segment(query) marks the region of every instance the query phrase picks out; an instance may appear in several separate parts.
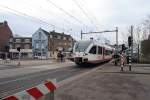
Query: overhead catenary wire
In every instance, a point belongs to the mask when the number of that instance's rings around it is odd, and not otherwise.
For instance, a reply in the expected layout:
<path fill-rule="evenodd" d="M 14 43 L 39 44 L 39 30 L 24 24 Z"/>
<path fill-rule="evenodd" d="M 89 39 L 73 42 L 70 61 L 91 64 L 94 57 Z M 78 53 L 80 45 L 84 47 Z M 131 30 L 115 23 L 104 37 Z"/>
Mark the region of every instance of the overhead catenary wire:
<path fill-rule="evenodd" d="M 70 24 L 78 26 L 76 24 L 71 22 L 71 21 L 68 20 L 63 18 L 64 21 Z M 42 10 L 46 10 L 42 7 L 44 6 L 39 6 L 38 9 L 38 11 L 42 9 Z M 51 13 L 47 8 L 46 12 L 47 11 L 49 12 L 47 14 L 51 16 L 53 15 L 49 13 Z M 29 1 L 26 2 L 27 4 L 28 2 Z M 30 6 L 32 6 L 31 4 Z M 58 16 L 57 18 L 59 18 Z M 28 4 L 28 5 L 29 5 L 30 4 Z M 55 16 L 56 18 L 56 15 Z"/>
<path fill-rule="evenodd" d="M 82 12 L 88 19 L 93 26 L 94 24 L 94 26 L 98 31 L 98 28 L 94 23 L 93 21 L 86 12 L 83 8 L 83 7 L 80 6 L 82 5 L 78 4 L 80 3 L 75 0 L 72 0 Z"/>
<path fill-rule="evenodd" d="M 27 14 L 16 10 L 3 5 L 0 5 L 0 7 L 4 8 L 11 11 L 12 13 L 18 16 L 24 16 L 28 18 L 30 18 L 30 20 L 35 21 L 36 20 L 42 23 L 44 23 L 51 26 L 52 27 L 57 28 L 62 30 L 62 28 L 58 27 L 53 24 L 47 22 L 39 18 L 31 16 Z"/>
<path fill-rule="evenodd" d="M 88 3 L 83 0 L 78 0 L 78 2 L 81 1 L 83 2 L 80 2 L 80 6 L 81 4 L 84 8 L 84 10 L 88 12 L 90 17 L 95 20 L 93 22 L 97 27 L 99 29 L 98 25 L 99 26 L 99 21 L 96 17 L 85 5 L 88 5 L 86 4 Z M 102 27 L 103 25 L 100 24 Z"/>
<path fill-rule="evenodd" d="M 81 24 L 87 28 L 88 28 L 88 25 L 87 25 L 74 16 L 66 11 L 62 8 L 57 5 L 50 0 L 45 0 L 47 1 L 58 9 L 70 17 L 75 20 L 79 23 Z"/>

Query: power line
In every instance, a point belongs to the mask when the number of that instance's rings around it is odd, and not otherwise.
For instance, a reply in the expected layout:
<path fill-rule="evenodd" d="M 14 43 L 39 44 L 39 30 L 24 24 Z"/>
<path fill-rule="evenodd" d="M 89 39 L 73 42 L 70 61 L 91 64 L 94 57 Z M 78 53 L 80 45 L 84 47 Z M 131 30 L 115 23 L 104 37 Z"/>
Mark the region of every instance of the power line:
<path fill-rule="evenodd" d="M 15 12 L 15 13 L 12 13 L 18 16 L 21 16 L 22 15 L 22 16 L 24 16 L 29 18 L 32 19 L 32 20 L 35 21 L 35 20 L 33 20 L 34 19 L 38 20 L 39 22 L 41 22 L 41 23 L 45 23 L 53 27 L 56 27 L 54 24 L 51 24 L 43 20 L 41 20 L 40 18 L 35 17 L 26 14 L 27 13 L 19 12 L 20 11 L 15 10 L 6 6 L 0 5 L 0 7 L 4 8 L 9 10 Z M 62 28 L 57 27 L 57 28 L 62 30 Z M 18 15 L 18 14 L 21 14 L 21 15 Z M 17 14 L 16 13 L 17 13 Z"/>
<path fill-rule="evenodd" d="M 86 27 L 88 26 L 81 21 L 66 11 L 62 8 L 57 5 L 51 1 L 49 0 L 47 0 L 47 1 L 57 8 L 64 13 L 75 20 L 79 23 L 85 26 Z"/>
<path fill-rule="evenodd" d="M 97 31 L 98 29 L 96 25 L 95 25 L 91 19 L 86 12 L 81 6 L 82 5 L 78 4 L 80 3 L 75 0 L 71 0 L 81 9 L 82 12 L 88 19 L 91 23 L 92 24 L 93 24 L 95 28 L 96 26 Z"/>
<path fill-rule="evenodd" d="M 88 9 L 86 9 L 88 8 L 84 6 L 85 9 L 88 13 L 89 11 L 89 16 L 94 19 L 94 22 L 93 22 L 97 27 L 98 30 L 98 25 L 99 27 L 98 23 L 99 25 L 98 21 L 99 22 L 97 18 L 96 19 L 95 15 L 92 14 L 94 13 L 90 13 L 92 12 Z M 84 5 L 82 4 L 86 5 L 87 1 L 86 3 L 84 0 L 78 0 L 83 2 L 81 3 L 80 1 L 80 4 Z M 103 26 L 102 24 L 101 26 Z M 96 24 L 96 22 L 97 22 L 97 23 Z"/>

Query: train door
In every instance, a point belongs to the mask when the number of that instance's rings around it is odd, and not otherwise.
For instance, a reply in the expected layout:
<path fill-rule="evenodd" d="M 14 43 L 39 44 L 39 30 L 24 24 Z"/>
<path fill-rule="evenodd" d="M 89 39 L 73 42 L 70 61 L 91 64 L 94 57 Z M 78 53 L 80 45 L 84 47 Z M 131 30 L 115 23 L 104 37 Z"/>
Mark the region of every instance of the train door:
<path fill-rule="evenodd" d="M 97 59 L 96 60 L 97 56 L 97 46 L 95 44 L 94 47 L 93 45 L 89 51 L 89 61 L 94 61 L 94 63 Z"/>
<path fill-rule="evenodd" d="M 98 46 L 97 49 L 98 60 L 102 61 L 103 59 L 103 48 L 100 46 Z"/>

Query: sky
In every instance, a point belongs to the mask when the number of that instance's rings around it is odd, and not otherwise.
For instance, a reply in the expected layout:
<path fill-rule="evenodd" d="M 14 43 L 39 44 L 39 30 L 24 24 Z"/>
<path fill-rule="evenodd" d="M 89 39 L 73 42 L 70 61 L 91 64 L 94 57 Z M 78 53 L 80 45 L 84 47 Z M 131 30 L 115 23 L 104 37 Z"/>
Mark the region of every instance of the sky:
<path fill-rule="evenodd" d="M 115 30 L 115 26 L 119 28 L 119 41 L 121 42 L 124 38 L 122 34 L 122 33 L 126 33 L 127 27 L 141 23 L 149 14 L 150 16 L 150 0 L 0 0 L 0 22 L 7 21 L 13 33 L 13 34 L 17 34 L 23 36 L 32 36 L 33 33 L 40 27 L 46 30 L 46 31 L 50 31 L 54 30 L 58 32 L 63 32 L 72 36 L 76 39 L 79 40 L 81 31 L 86 32 L 109 30 Z M 93 37 L 96 39 L 100 39 L 105 38 L 109 40 L 111 42 L 115 42 L 115 33 L 101 33 L 103 34 L 99 34 L 83 35 L 84 39 L 90 39 L 88 38 Z"/>

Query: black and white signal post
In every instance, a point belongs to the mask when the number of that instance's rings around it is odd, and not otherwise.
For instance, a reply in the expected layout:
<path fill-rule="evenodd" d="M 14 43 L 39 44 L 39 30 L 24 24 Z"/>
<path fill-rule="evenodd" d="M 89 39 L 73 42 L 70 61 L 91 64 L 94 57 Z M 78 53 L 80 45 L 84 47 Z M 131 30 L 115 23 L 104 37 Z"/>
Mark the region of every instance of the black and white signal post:
<path fill-rule="evenodd" d="M 128 55 L 129 59 L 128 57 L 129 65 L 129 71 L 131 71 L 132 64 L 132 60 L 133 48 L 133 26 L 131 26 L 131 36 L 128 37 L 128 47 L 129 45 L 128 53 L 129 57 Z"/>
<path fill-rule="evenodd" d="M 131 55 L 132 57 L 132 52 L 131 47 L 132 49 L 131 45 L 132 47 L 132 37 L 130 35 L 128 38 L 128 44 L 129 48 L 128 51 L 128 55 L 129 59 L 128 57 L 129 65 L 129 71 L 131 71 L 132 62 L 132 58 Z"/>

